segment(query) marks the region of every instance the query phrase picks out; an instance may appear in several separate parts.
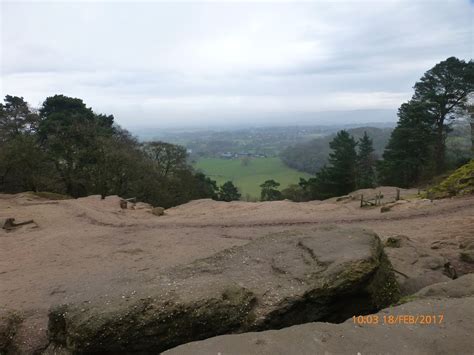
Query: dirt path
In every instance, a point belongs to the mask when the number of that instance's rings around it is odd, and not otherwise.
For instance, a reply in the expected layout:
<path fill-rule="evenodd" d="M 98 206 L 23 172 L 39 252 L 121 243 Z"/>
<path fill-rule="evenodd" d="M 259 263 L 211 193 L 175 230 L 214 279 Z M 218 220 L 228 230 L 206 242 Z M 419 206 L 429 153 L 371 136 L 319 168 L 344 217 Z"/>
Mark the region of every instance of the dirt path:
<path fill-rule="evenodd" d="M 76 200 L 50 201 L 35 198 L 30 195 L 0 195 L 0 218 L 14 217 L 18 221 L 34 219 L 39 227 L 23 226 L 12 232 L 0 231 L 0 297 L 3 306 L 20 309 L 48 309 L 52 304 L 89 299 L 98 295 L 153 282 L 154 276 L 159 270 L 209 256 L 219 251 L 271 233 L 294 229 L 310 229 L 324 224 L 357 225 L 373 229 L 383 238 L 398 234 L 405 234 L 422 246 L 429 248 L 434 241 L 442 241 L 446 244 L 435 252 L 458 264 L 459 241 L 474 236 L 474 197 L 434 201 L 418 200 L 403 204 L 386 213 L 381 213 L 379 208 L 360 209 L 358 200 L 297 203 L 286 201 L 259 203 L 234 202 L 230 203 L 200 200 L 167 210 L 164 217 L 153 216 L 147 209 L 131 210 L 120 210 L 118 197 L 109 197 L 103 200 L 96 196 Z M 364 190 L 365 195 L 381 190 L 388 199 L 393 198 L 395 188 L 381 188 L 375 191 Z M 404 190 L 402 196 L 413 196 L 414 190 Z"/>

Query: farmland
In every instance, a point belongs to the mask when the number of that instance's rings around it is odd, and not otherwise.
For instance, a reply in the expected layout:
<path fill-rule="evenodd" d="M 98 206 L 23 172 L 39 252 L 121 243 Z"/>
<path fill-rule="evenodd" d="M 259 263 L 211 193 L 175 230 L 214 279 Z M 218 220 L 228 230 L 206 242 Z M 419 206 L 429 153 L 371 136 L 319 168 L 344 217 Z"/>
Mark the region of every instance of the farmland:
<path fill-rule="evenodd" d="M 272 179 L 280 183 L 280 191 L 289 185 L 298 183 L 300 177 L 305 178 L 311 177 L 310 175 L 287 167 L 279 158 L 254 158 L 248 159 L 246 163 L 241 159 L 200 158 L 194 165 L 195 168 L 202 171 L 220 185 L 226 181 L 231 180 L 240 190 L 244 199 L 248 193 L 252 198 L 258 198 L 260 195 L 260 186 L 265 180 Z"/>

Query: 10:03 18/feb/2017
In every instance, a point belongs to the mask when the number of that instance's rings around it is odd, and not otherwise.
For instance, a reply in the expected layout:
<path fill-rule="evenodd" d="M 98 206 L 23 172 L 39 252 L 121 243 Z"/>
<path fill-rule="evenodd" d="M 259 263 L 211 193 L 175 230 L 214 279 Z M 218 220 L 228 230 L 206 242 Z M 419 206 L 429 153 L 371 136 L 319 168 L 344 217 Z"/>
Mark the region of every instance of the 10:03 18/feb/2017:
<path fill-rule="evenodd" d="M 381 316 L 377 315 L 360 315 L 352 317 L 354 324 L 363 325 L 376 325 L 381 324 L 392 325 L 401 324 L 412 325 L 416 324 L 425 325 L 430 325 L 441 324 L 445 318 L 443 314 L 434 315 L 424 314 L 411 315 L 405 314 L 400 314 L 398 315 L 385 315 Z"/>

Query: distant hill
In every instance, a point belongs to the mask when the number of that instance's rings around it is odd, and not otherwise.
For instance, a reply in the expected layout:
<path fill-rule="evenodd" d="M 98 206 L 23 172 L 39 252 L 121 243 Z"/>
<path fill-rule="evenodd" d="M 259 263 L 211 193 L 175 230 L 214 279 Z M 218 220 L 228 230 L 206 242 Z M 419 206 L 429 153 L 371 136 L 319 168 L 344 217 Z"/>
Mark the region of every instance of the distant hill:
<path fill-rule="evenodd" d="M 283 162 L 288 166 L 297 170 L 313 174 L 320 170 L 327 162 L 327 159 L 330 152 L 329 143 L 334 137 L 335 133 L 327 136 L 317 138 L 291 146 L 282 151 L 280 155 Z M 375 152 L 380 157 L 389 139 L 393 128 L 358 127 L 346 130 L 357 140 L 363 136 L 365 131 L 373 141 Z"/>

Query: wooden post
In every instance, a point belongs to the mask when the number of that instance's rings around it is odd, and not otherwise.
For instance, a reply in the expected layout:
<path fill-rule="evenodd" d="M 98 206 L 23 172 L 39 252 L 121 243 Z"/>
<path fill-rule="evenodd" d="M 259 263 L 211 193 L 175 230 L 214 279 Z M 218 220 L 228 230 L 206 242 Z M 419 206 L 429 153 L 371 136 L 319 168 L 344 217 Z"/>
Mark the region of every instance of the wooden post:
<path fill-rule="evenodd" d="M 363 207 L 363 194 L 361 194 L 360 207 Z"/>
<path fill-rule="evenodd" d="M 396 191 L 396 201 L 400 200 L 400 189 L 397 188 Z"/>

